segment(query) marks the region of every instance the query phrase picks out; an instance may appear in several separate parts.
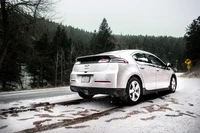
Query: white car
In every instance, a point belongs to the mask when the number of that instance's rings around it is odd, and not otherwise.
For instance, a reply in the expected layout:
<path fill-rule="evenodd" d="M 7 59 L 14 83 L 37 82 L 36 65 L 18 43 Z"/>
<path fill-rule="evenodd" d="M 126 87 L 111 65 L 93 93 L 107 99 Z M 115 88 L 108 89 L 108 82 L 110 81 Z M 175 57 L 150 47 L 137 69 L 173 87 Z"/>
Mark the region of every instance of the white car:
<path fill-rule="evenodd" d="M 114 97 L 119 97 L 123 100 L 129 103 L 137 103 L 141 98 L 141 96 L 147 94 L 164 90 L 168 90 L 171 92 L 175 92 L 177 84 L 177 80 L 174 71 L 170 68 L 172 64 L 168 63 L 164 63 L 163 61 L 153 54 L 145 51 L 139 50 L 120 50 L 118 51 L 114 51 L 93 55 L 79 57 L 77 58 L 70 76 L 70 87 L 71 91 L 76 92 L 83 98 L 91 98 L 97 94 L 106 94 L 110 95 Z"/>

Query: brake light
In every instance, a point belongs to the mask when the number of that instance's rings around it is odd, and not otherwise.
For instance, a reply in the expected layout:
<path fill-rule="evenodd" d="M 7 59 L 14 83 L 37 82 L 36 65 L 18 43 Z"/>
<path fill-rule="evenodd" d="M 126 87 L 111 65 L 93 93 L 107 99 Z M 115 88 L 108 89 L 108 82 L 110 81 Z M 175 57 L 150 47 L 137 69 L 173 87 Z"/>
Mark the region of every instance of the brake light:
<path fill-rule="evenodd" d="M 75 79 L 71 79 L 71 82 L 76 82 L 76 80 Z"/>

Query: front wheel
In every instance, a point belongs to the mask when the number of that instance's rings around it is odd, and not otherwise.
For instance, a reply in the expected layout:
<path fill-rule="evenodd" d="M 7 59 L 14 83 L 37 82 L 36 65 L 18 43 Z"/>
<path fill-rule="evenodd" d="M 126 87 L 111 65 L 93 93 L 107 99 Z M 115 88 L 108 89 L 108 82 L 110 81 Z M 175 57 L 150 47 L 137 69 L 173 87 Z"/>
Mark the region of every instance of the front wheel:
<path fill-rule="evenodd" d="M 141 82 L 137 79 L 139 78 L 133 77 L 128 81 L 126 89 L 126 93 L 125 100 L 127 103 L 134 104 L 138 103 L 142 95 L 142 91 Z"/>
<path fill-rule="evenodd" d="M 172 76 L 170 82 L 169 90 L 172 94 L 173 93 L 176 91 L 177 84 L 177 81 L 175 76 Z"/>
<path fill-rule="evenodd" d="M 82 92 L 78 92 L 79 96 L 83 98 L 84 99 L 92 99 L 94 95 L 87 95 Z"/>

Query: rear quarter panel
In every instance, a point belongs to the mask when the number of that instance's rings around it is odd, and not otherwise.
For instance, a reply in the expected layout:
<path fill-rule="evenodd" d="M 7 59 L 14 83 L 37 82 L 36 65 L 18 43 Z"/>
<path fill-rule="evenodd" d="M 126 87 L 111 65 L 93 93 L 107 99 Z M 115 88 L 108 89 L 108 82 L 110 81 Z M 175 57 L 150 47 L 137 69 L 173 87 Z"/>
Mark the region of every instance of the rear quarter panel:
<path fill-rule="evenodd" d="M 145 87 L 143 81 L 142 75 L 140 73 L 136 64 L 134 63 L 132 63 L 127 65 L 121 64 L 119 65 L 119 69 L 117 82 L 118 84 L 117 83 L 117 88 L 126 88 L 127 83 L 130 78 L 135 75 L 136 75 L 141 78 L 142 83 L 143 87 L 142 85 L 143 89 Z"/>

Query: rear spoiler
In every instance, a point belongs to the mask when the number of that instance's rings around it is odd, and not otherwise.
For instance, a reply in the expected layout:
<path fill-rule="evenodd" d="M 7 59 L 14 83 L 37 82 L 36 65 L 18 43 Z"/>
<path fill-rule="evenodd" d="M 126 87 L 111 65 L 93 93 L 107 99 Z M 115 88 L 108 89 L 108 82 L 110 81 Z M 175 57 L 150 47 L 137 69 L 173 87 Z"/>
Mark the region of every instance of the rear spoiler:
<path fill-rule="evenodd" d="M 78 62 L 97 62 L 102 59 L 109 59 L 109 60 L 113 58 L 117 58 L 115 56 L 111 55 L 88 55 L 90 56 L 85 56 L 79 57 L 75 60 Z"/>
<path fill-rule="evenodd" d="M 88 55 L 90 56 L 86 56 L 78 57 L 76 60 L 76 64 L 92 63 L 109 63 L 107 62 L 113 63 L 117 63 L 115 62 L 122 63 L 128 63 L 128 61 L 126 61 L 126 60 L 119 57 L 117 57 L 113 55 Z"/>

